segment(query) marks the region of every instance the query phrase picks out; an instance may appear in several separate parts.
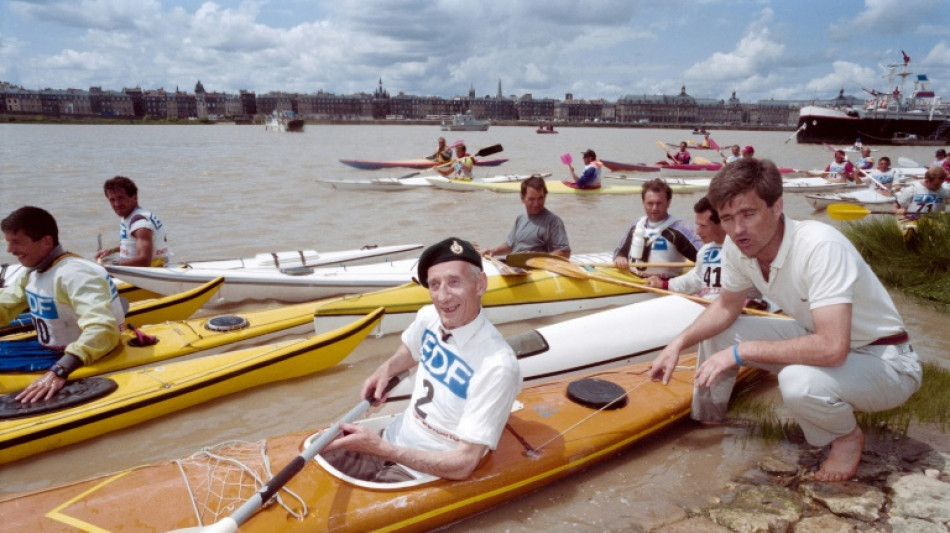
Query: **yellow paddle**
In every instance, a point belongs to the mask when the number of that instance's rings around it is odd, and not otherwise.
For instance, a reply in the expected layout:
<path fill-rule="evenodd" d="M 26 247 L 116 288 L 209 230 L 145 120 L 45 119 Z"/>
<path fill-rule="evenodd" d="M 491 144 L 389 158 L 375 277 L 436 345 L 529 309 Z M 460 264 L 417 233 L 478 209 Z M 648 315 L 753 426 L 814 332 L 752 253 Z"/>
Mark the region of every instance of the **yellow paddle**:
<path fill-rule="evenodd" d="M 892 211 L 873 211 L 861 205 L 844 203 L 836 203 L 828 206 L 827 211 L 830 217 L 835 220 L 847 221 L 863 219 L 867 215 L 875 214 L 894 215 Z"/>
<path fill-rule="evenodd" d="M 709 304 L 711 300 L 652 287 L 647 284 L 628 282 L 586 270 L 583 266 L 565 261 L 554 260 L 544 257 L 535 257 L 527 261 L 527 265 L 532 268 L 542 269 L 572 278 L 594 280 L 642 290 L 648 292 L 664 295 L 675 295 L 698 303 Z M 776 314 L 749 308 L 743 308 L 743 313 L 751 315 L 778 317 L 782 316 Z"/>
<path fill-rule="evenodd" d="M 711 164 L 711 161 L 709 159 L 699 156 L 701 157 L 697 157 L 693 158 L 694 163 L 698 164 L 705 165 Z"/>
<path fill-rule="evenodd" d="M 672 160 L 673 158 L 667 149 L 665 143 L 662 143 L 664 142 L 658 140 L 657 142 L 656 140 L 656 145 L 666 153 L 667 157 L 668 158 Z"/>

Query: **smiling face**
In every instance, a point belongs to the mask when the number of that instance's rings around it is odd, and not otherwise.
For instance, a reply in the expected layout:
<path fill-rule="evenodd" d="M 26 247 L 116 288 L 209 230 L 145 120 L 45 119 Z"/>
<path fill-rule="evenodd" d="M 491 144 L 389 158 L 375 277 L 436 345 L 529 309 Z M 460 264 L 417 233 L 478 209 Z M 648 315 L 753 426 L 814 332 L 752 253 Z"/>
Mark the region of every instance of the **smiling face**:
<path fill-rule="evenodd" d="M 779 198 L 771 207 L 751 189 L 739 195 L 718 209 L 722 227 L 743 254 L 750 257 L 769 262 L 776 256 L 783 237 L 782 231 L 783 227 L 782 219 L 783 199 Z"/>
<path fill-rule="evenodd" d="M 439 263 L 430 267 L 428 273 L 429 294 L 445 329 L 450 330 L 463 326 L 473 321 L 479 314 L 481 307 L 481 298 L 487 287 L 487 279 L 484 273 L 468 262 L 458 260 Z"/>
<path fill-rule="evenodd" d="M 35 241 L 21 231 L 4 231 L 4 236 L 7 242 L 7 252 L 16 257 L 23 266 L 29 268 L 34 267 L 47 257 L 54 248 L 53 237 L 49 235 L 44 236 Z"/>
<path fill-rule="evenodd" d="M 116 189 L 111 189 L 106 192 L 106 196 L 110 204 L 114 211 L 119 217 L 124 218 L 131 214 L 137 205 L 137 194 L 129 196 L 125 190 L 118 188 Z"/>

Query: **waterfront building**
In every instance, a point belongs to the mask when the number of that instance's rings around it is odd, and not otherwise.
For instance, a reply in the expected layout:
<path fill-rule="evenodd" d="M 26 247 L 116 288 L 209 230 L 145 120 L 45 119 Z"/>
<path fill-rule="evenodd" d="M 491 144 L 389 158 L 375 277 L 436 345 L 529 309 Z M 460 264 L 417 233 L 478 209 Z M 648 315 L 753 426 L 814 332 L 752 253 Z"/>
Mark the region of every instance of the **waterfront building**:
<path fill-rule="evenodd" d="M 503 123 L 518 121 L 532 123 L 554 122 L 588 124 L 688 126 L 713 125 L 737 127 L 793 127 L 797 123 L 798 111 L 803 105 L 815 104 L 836 107 L 859 106 L 862 100 L 841 91 L 836 98 L 828 100 L 761 100 L 755 103 L 741 103 L 734 90 L 729 100 L 698 98 L 688 94 L 685 85 L 674 95 L 627 95 L 613 102 L 602 99 L 578 99 L 570 92 L 561 100 L 550 98 L 535 99 L 532 94 L 504 96 L 500 79 L 494 95 L 477 96 L 473 83 L 467 94 L 448 98 L 400 93 L 391 96 L 380 78 L 374 91 L 343 95 L 322 91 L 308 94 L 273 92 L 258 95 L 252 91 L 242 90 L 237 94 L 207 92 L 201 81 L 197 82 L 193 93 L 177 90 L 126 88 L 120 91 L 110 91 L 91 86 L 88 91 L 73 89 L 53 89 L 31 90 L 0 81 L 0 113 L 8 117 L 25 116 L 72 117 L 78 118 L 103 117 L 162 120 L 201 120 L 232 119 L 242 123 L 279 111 L 291 111 L 308 120 L 352 122 L 380 120 L 402 120 L 438 122 L 457 114 L 471 114 L 477 119 Z"/>

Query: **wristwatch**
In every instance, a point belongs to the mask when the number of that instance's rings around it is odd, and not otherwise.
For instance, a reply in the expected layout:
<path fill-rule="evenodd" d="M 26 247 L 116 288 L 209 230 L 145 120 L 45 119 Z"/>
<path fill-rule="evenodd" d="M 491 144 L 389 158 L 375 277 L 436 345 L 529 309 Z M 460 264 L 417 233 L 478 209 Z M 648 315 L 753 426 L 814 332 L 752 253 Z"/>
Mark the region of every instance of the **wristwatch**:
<path fill-rule="evenodd" d="M 50 367 L 49 371 L 51 372 L 59 378 L 65 380 L 68 378 L 69 372 L 62 366 L 57 363 Z"/>

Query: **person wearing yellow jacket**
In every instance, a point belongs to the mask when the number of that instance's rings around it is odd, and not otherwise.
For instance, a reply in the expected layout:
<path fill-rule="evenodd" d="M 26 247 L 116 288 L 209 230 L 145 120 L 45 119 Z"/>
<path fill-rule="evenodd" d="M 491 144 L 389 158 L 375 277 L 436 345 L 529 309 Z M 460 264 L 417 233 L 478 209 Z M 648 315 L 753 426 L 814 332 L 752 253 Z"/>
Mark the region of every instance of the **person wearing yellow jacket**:
<path fill-rule="evenodd" d="M 124 323 L 124 312 L 115 286 L 108 274 L 101 266 L 64 250 L 59 241 L 57 223 L 50 213 L 38 207 L 26 206 L 16 210 L 0 222 L 0 227 L 7 242 L 7 251 L 29 270 L 12 284 L 0 291 L 0 323 L 5 324 L 28 308 L 35 325 L 39 344 L 59 357 L 49 370 L 15 397 L 19 402 L 30 403 L 50 399 L 64 386 L 71 372 L 104 356 L 117 346 Z"/>

